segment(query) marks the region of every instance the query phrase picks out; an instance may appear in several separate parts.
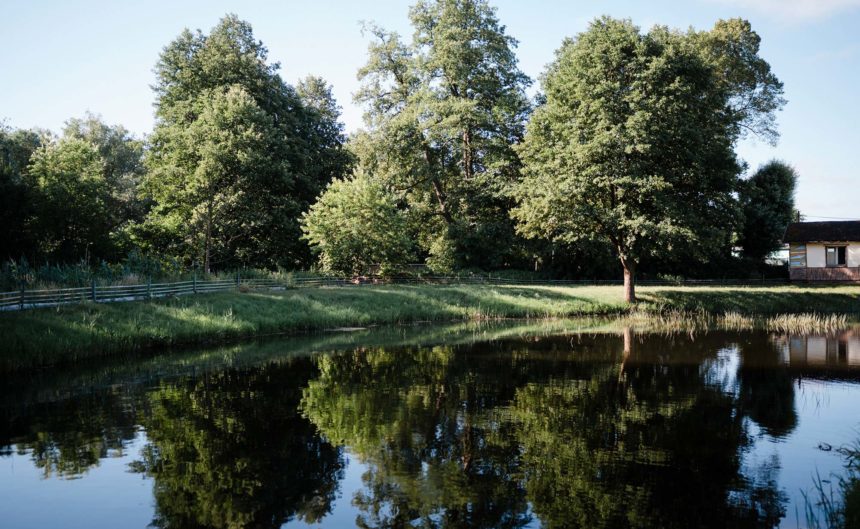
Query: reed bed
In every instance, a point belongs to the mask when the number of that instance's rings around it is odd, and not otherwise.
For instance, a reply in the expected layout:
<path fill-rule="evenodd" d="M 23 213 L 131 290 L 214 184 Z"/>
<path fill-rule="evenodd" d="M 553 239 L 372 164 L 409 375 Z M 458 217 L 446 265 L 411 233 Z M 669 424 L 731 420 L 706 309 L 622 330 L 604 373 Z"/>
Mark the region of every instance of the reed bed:
<path fill-rule="evenodd" d="M 766 327 L 768 330 L 792 334 L 819 333 L 830 333 L 845 329 L 849 326 L 849 321 L 847 316 L 843 314 L 834 314 L 802 313 L 800 314 L 783 314 L 768 318 L 766 321 Z"/>
<path fill-rule="evenodd" d="M 618 323 L 624 326 L 629 326 L 645 330 L 664 332 L 693 332 L 717 329 L 721 330 L 738 331 L 764 330 L 789 334 L 808 334 L 835 333 L 851 327 L 854 323 L 846 314 L 837 314 L 808 313 L 767 315 L 755 314 L 745 314 L 734 311 L 722 313 L 711 313 L 701 309 L 692 311 L 662 307 L 655 310 L 639 309 L 628 313 L 619 318 Z"/>

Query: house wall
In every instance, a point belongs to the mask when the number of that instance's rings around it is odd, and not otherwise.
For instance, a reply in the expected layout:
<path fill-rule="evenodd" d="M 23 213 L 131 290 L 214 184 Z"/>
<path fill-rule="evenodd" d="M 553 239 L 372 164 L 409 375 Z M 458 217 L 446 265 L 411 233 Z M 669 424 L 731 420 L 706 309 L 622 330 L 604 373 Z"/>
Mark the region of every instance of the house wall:
<path fill-rule="evenodd" d="M 852 337 L 847 340 L 848 358 L 848 363 L 851 365 L 860 365 L 860 337 Z"/>
<path fill-rule="evenodd" d="M 826 258 L 825 245 L 816 243 L 807 243 L 807 257 L 806 262 L 808 268 L 817 268 L 826 266 Z"/>
<path fill-rule="evenodd" d="M 860 243 L 850 243 L 847 248 L 847 267 L 860 267 Z"/>
<path fill-rule="evenodd" d="M 860 242 L 808 243 L 794 243 L 790 245 L 790 279 L 797 281 L 845 281 L 860 282 Z M 826 254 L 825 247 L 835 245 L 846 245 L 846 266 L 838 267 L 826 267 Z"/>
<path fill-rule="evenodd" d="M 825 247 L 833 245 L 846 245 L 846 263 L 848 267 L 860 267 L 860 242 L 851 242 L 847 243 L 806 243 L 806 266 L 810 268 L 826 267 L 826 256 Z"/>

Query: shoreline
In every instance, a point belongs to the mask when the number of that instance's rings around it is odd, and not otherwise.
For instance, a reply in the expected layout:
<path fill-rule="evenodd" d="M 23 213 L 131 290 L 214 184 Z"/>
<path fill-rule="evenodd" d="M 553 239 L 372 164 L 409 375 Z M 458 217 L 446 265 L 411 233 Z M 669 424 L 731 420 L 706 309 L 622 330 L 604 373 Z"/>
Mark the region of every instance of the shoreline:
<path fill-rule="evenodd" d="M 769 287 L 640 287 L 641 302 L 633 309 L 623 303 L 621 286 L 463 285 L 378 285 L 353 287 L 306 287 L 277 292 L 268 291 L 226 292 L 122 303 L 91 303 L 0 314 L 0 341 L 5 361 L 17 359 L 36 366 L 87 358 L 162 348 L 229 343 L 271 335 L 289 335 L 336 329 L 422 322 L 449 323 L 511 319 L 530 320 L 579 317 L 620 316 L 683 320 L 684 313 L 706 319 L 718 314 L 751 319 L 779 315 L 814 314 L 824 316 L 860 314 L 860 286 L 814 287 L 789 286 Z"/>

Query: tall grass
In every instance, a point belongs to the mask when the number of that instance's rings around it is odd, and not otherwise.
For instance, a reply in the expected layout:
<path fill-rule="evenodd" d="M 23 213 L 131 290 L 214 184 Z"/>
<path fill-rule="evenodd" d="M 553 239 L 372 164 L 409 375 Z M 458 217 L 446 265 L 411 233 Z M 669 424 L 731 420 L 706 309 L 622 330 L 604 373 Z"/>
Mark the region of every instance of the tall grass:
<path fill-rule="evenodd" d="M 848 326 L 848 319 L 846 315 L 842 314 L 832 314 L 802 313 L 800 314 L 783 314 L 768 318 L 766 321 L 766 326 L 769 330 L 792 334 L 815 333 L 832 333 L 843 329 Z"/>
<path fill-rule="evenodd" d="M 551 287 L 484 286 L 480 285 L 434 286 L 379 285 L 369 286 L 297 288 L 280 291 L 227 292 L 125 303 L 86 303 L 53 308 L 0 313 L 0 334 L 4 344 L 2 355 L 9 358 L 29 358 L 35 363 L 49 363 L 61 358 L 72 359 L 123 351 L 177 345 L 218 342 L 265 334 L 424 321 L 477 321 L 510 318 L 530 319 L 622 313 L 626 308 L 616 292 L 590 288 L 570 289 Z"/>
<path fill-rule="evenodd" d="M 821 477 L 817 472 L 813 479 L 813 488 L 811 492 L 803 491 L 806 518 L 808 529 L 854 529 L 860 527 L 860 444 L 855 443 L 853 447 L 842 447 L 839 451 L 845 459 L 845 470 L 843 475 L 834 475 L 826 479 Z"/>
<path fill-rule="evenodd" d="M 734 331 L 745 331 L 759 329 L 791 334 L 834 333 L 847 328 L 853 325 L 846 314 L 830 314 L 808 313 L 767 315 L 749 314 L 733 311 L 722 313 L 713 313 L 700 309 L 691 311 L 663 306 L 656 309 L 643 308 L 626 313 L 618 322 L 643 329 L 670 332 L 695 332 L 700 330 L 715 329 Z"/>

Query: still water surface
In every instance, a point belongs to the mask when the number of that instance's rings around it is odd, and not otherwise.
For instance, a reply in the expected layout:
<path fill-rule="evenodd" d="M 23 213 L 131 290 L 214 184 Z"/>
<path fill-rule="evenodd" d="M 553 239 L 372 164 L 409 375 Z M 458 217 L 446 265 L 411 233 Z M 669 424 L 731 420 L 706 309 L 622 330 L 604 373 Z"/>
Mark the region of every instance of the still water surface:
<path fill-rule="evenodd" d="M 712 332 L 689 335 L 459 327 L 453 330 L 395 329 L 248 345 L 1 376 L 0 398 L 0 526 L 8 528 L 363 527 L 619 527 L 804 527 L 804 492 L 811 492 L 815 473 L 825 477 L 843 472 L 844 456 L 839 449 L 857 442 L 860 434 L 860 334 L 848 332 L 838 337 L 788 336 L 757 332 Z"/>

